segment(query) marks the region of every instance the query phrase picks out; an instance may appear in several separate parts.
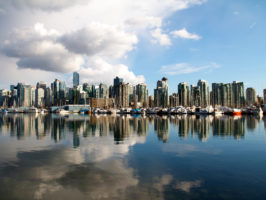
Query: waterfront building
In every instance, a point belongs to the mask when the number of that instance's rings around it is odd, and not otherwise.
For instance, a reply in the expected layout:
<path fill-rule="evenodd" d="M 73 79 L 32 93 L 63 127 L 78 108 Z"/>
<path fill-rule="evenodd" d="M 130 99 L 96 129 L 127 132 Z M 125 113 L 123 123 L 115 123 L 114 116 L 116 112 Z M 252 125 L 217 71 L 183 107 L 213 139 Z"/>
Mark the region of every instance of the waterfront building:
<path fill-rule="evenodd" d="M 8 90 L 3 89 L 1 90 L 0 91 L 0 106 L 7 107 L 8 107 L 9 103 L 9 98 L 11 94 L 12 93 Z"/>
<path fill-rule="evenodd" d="M 45 106 L 51 106 L 52 104 L 52 92 L 50 88 L 48 86 L 45 90 Z"/>
<path fill-rule="evenodd" d="M 35 106 L 36 102 L 36 90 L 35 86 L 31 86 L 31 105 L 34 106 Z"/>
<path fill-rule="evenodd" d="M 230 83 L 224 84 L 226 83 L 213 83 L 212 86 L 212 96 L 211 94 L 212 101 L 212 105 L 215 106 L 219 105 L 220 106 L 227 106 L 232 107 L 232 84 Z"/>
<path fill-rule="evenodd" d="M 232 106 L 237 108 L 241 108 L 241 107 L 245 106 L 245 100 L 244 87 L 244 83 L 242 82 L 238 82 L 234 81 L 232 84 Z"/>
<path fill-rule="evenodd" d="M 64 105 L 66 102 L 66 96 L 67 98 L 66 90 L 66 86 L 65 82 L 61 81 L 57 79 L 55 79 L 55 81 L 51 84 L 52 94 L 52 104 L 55 105 Z"/>
<path fill-rule="evenodd" d="M 104 109 L 113 108 L 115 105 L 115 99 L 113 98 L 90 98 L 90 100 L 89 101 L 92 108 L 106 108 Z"/>
<path fill-rule="evenodd" d="M 116 77 L 114 80 L 114 85 L 113 83 L 114 87 L 115 87 L 122 83 L 123 83 L 123 78 Z"/>
<path fill-rule="evenodd" d="M 193 106 L 197 106 L 197 107 L 201 105 L 200 102 L 201 102 L 200 93 L 200 88 L 197 86 L 191 85 L 190 88 L 190 94 L 191 92 L 190 99 L 191 97 L 190 102 L 190 104 L 188 105 Z"/>
<path fill-rule="evenodd" d="M 99 88 L 99 98 L 108 98 L 109 97 L 109 93 L 108 88 L 106 84 L 100 83 Z"/>
<path fill-rule="evenodd" d="M 115 97 L 114 92 L 114 86 L 112 85 L 110 86 L 109 87 L 109 98 L 114 98 Z"/>
<path fill-rule="evenodd" d="M 92 85 L 91 85 L 88 83 L 84 83 L 83 86 L 83 91 L 87 92 L 88 96 L 88 97 L 92 97 Z"/>
<path fill-rule="evenodd" d="M 207 81 L 203 80 L 199 80 L 197 86 L 199 87 L 200 97 L 200 106 L 202 107 L 206 107 L 210 104 L 210 100 L 209 85 Z"/>
<path fill-rule="evenodd" d="M 170 107 L 175 107 L 179 105 L 179 98 L 177 93 L 173 93 L 173 94 L 169 96 L 169 101 Z"/>
<path fill-rule="evenodd" d="M 75 72 L 73 74 L 73 88 L 77 87 L 79 84 L 79 73 Z"/>
<path fill-rule="evenodd" d="M 185 106 L 186 107 L 190 105 L 190 94 L 189 87 L 186 82 L 182 82 L 178 84 L 178 91 L 179 101 L 179 105 Z"/>
<path fill-rule="evenodd" d="M 22 85 L 22 86 L 20 90 L 20 95 L 19 106 L 24 107 L 30 107 L 32 104 L 32 86 L 28 85 Z"/>
<path fill-rule="evenodd" d="M 149 96 L 149 105 L 147 106 L 151 107 L 154 107 L 154 96 Z"/>
<path fill-rule="evenodd" d="M 128 85 L 128 89 L 129 101 L 129 105 L 133 105 L 134 104 L 136 99 L 135 94 L 135 87 L 133 85 L 129 84 Z"/>
<path fill-rule="evenodd" d="M 246 91 L 246 105 L 255 105 L 257 102 L 257 97 L 256 92 L 254 88 L 247 88 Z"/>
<path fill-rule="evenodd" d="M 168 107 L 169 103 L 169 96 L 168 79 L 164 77 L 163 76 L 162 80 L 157 81 L 157 86 L 155 90 L 154 91 L 154 106 L 159 107 L 164 107 L 162 108 Z"/>
<path fill-rule="evenodd" d="M 115 102 L 117 107 L 128 107 L 129 105 L 129 84 L 126 84 L 122 82 L 123 83 L 120 83 L 117 87 L 116 85 L 115 98 Z"/>
<path fill-rule="evenodd" d="M 92 97 L 95 98 L 100 98 L 100 89 L 99 85 L 92 85 Z"/>
<path fill-rule="evenodd" d="M 36 107 L 44 107 L 45 105 L 45 90 L 43 88 L 39 88 L 37 89 L 36 90 Z"/>
<path fill-rule="evenodd" d="M 143 83 L 139 83 L 141 84 L 137 84 L 135 88 L 135 94 L 138 102 L 141 102 L 142 104 L 146 103 L 147 105 L 148 99 L 148 92 L 147 85 Z"/>

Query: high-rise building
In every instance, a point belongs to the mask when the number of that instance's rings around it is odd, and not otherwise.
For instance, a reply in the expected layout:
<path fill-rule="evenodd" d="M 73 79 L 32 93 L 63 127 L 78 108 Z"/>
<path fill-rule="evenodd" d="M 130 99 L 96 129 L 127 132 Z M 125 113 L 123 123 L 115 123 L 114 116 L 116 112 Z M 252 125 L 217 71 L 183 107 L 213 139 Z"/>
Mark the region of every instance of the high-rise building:
<path fill-rule="evenodd" d="M 178 88 L 179 104 L 180 105 L 184 106 L 186 107 L 190 105 L 190 94 L 189 87 L 186 82 L 181 82 L 183 83 L 179 83 Z"/>
<path fill-rule="evenodd" d="M 173 94 L 169 96 L 169 99 L 170 107 L 175 107 L 179 105 L 179 98 L 177 93 L 173 93 Z"/>
<path fill-rule="evenodd" d="M 19 106 L 26 107 L 30 107 L 32 104 L 32 87 L 29 85 L 23 85 L 21 89 L 20 98 L 20 102 Z"/>
<path fill-rule="evenodd" d="M 237 108 L 241 108 L 241 107 L 245 106 L 245 100 L 244 87 L 244 83 L 242 82 L 238 82 L 234 81 L 232 84 L 232 106 Z"/>
<path fill-rule="evenodd" d="M 117 87 L 116 85 L 115 96 L 115 102 L 117 107 L 128 107 L 129 105 L 129 84 L 126 84 L 122 82 L 123 83 L 120 83 Z"/>
<path fill-rule="evenodd" d="M 73 74 L 73 88 L 77 87 L 79 84 L 79 73 L 75 72 Z"/>
<path fill-rule="evenodd" d="M 10 91 L 9 90 L 1 89 L 0 92 L 0 106 L 7 107 L 8 107 L 8 102 L 10 95 Z"/>
<path fill-rule="evenodd" d="M 163 76 L 162 80 L 157 81 L 157 87 L 154 91 L 154 105 L 158 107 L 168 107 L 169 103 L 169 96 L 168 79 L 164 77 Z"/>
<path fill-rule="evenodd" d="M 92 97 L 92 85 L 88 84 L 89 83 L 84 83 L 83 86 L 83 91 L 87 92 L 88 96 L 88 97 Z"/>
<path fill-rule="evenodd" d="M 36 90 L 36 102 L 35 102 L 37 107 L 44 107 L 45 105 L 45 90 L 43 88 L 39 88 L 37 89 Z"/>
<path fill-rule="evenodd" d="M 139 84 L 138 83 L 135 87 L 135 92 L 137 99 L 137 101 L 142 103 L 146 102 L 147 104 L 148 100 L 148 92 L 147 85 L 143 83 Z"/>
<path fill-rule="evenodd" d="M 128 88 L 129 102 L 130 105 L 134 103 L 135 95 L 135 87 L 133 85 L 129 84 L 128 83 Z"/>
<path fill-rule="evenodd" d="M 152 108 L 153 106 L 154 108 L 154 96 L 149 96 L 149 105 L 148 106 Z"/>
<path fill-rule="evenodd" d="M 190 94 L 191 92 L 190 99 L 191 97 L 190 102 L 190 106 L 200 106 L 201 99 L 200 98 L 200 88 L 197 86 L 191 85 L 190 88 Z"/>
<path fill-rule="evenodd" d="M 56 80 L 51 84 L 52 94 L 52 98 L 53 96 L 52 101 L 53 105 L 64 105 L 66 102 L 66 86 L 65 82 L 59 81 L 58 79 L 54 79 Z"/>
<path fill-rule="evenodd" d="M 108 98 L 109 97 L 109 93 L 108 88 L 106 84 L 100 83 L 99 88 L 99 98 Z"/>
<path fill-rule="evenodd" d="M 210 104 L 210 100 L 209 85 L 207 81 L 203 80 L 199 80 L 197 86 L 199 87 L 200 97 L 200 106 L 202 107 L 206 107 Z"/>
<path fill-rule="evenodd" d="M 246 91 L 246 105 L 255 105 L 257 103 L 257 99 L 256 90 L 253 88 L 247 88 Z"/>
<path fill-rule="evenodd" d="M 232 106 L 232 84 L 230 83 L 224 84 L 226 83 L 213 83 L 212 86 L 212 96 L 211 94 L 212 101 L 212 105 L 215 106 L 219 105 L 220 106 Z"/>
<path fill-rule="evenodd" d="M 114 80 L 114 87 L 118 86 L 119 84 L 123 82 L 123 79 L 118 77 L 117 76 Z"/>
<path fill-rule="evenodd" d="M 95 98 L 100 98 L 100 89 L 99 85 L 92 85 L 92 97 Z"/>

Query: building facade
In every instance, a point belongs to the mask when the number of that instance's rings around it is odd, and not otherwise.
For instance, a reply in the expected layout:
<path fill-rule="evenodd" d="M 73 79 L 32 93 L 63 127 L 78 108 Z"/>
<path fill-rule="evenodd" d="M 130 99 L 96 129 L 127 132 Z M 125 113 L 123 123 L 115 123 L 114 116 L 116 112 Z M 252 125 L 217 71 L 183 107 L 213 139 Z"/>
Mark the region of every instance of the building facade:
<path fill-rule="evenodd" d="M 164 77 L 163 76 L 162 80 L 157 81 L 157 86 L 155 90 L 154 91 L 154 106 L 158 107 L 162 107 L 165 108 L 169 106 L 169 96 L 168 79 Z"/>

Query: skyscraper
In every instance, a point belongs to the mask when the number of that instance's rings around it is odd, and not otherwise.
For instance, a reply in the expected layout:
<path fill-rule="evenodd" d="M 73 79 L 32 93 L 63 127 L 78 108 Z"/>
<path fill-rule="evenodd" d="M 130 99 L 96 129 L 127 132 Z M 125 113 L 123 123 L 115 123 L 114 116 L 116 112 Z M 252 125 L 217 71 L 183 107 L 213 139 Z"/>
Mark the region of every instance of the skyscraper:
<path fill-rule="evenodd" d="M 200 95 L 200 105 L 201 107 L 205 107 L 209 105 L 210 104 L 210 100 L 209 85 L 207 81 L 203 80 L 199 80 L 197 86 L 199 87 Z"/>
<path fill-rule="evenodd" d="M 179 101 L 179 105 L 185 106 L 186 107 L 190 105 L 190 94 L 189 87 L 186 82 L 182 82 L 178 84 L 178 91 Z"/>
<path fill-rule="evenodd" d="M 244 106 L 245 104 L 245 100 L 244 87 L 244 83 L 242 82 L 238 82 L 234 81 L 232 84 L 232 106 L 238 108 L 240 108 Z"/>
<path fill-rule="evenodd" d="M 135 92 L 137 99 L 137 101 L 142 103 L 146 102 L 147 104 L 148 100 L 148 92 L 147 85 L 143 83 L 139 84 L 137 84 L 135 88 Z"/>
<path fill-rule="evenodd" d="M 114 87 L 118 86 L 119 84 L 123 82 L 123 79 L 118 77 L 117 76 L 114 80 Z"/>
<path fill-rule="evenodd" d="M 257 99 L 256 92 L 254 88 L 247 88 L 246 91 L 246 105 L 255 105 L 257 103 Z"/>
<path fill-rule="evenodd" d="M 197 86 L 191 85 L 190 88 L 191 88 L 190 91 L 191 95 L 190 96 L 191 100 L 190 98 L 190 106 L 200 106 L 200 88 Z"/>
<path fill-rule="evenodd" d="M 109 96 L 109 92 L 108 88 L 106 84 L 100 83 L 99 88 L 99 97 L 102 98 L 108 98 Z"/>
<path fill-rule="evenodd" d="M 129 105 L 129 84 L 126 84 L 122 82 L 123 83 L 121 83 L 117 86 L 116 87 L 115 100 L 115 104 L 116 102 L 117 107 L 128 107 Z"/>
<path fill-rule="evenodd" d="M 75 72 L 73 74 L 73 88 L 76 88 L 79 84 L 79 73 Z"/>
<path fill-rule="evenodd" d="M 155 90 L 154 91 L 154 105 L 158 107 L 164 107 L 162 108 L 168 107 L 169 103 L 169 96 L 168 79 L 164 77 L 163 76 L 162 80 L 157 81 L 157 86 Z"/>
<path fill-rule="evenodd" d="M 37 107 L 43 107 L 45 104 L 45 97 L 44 93 L 45 95 L 45 90 L 43 88 L 40 88 L 36 89 L 36 100 L 35 102 Z"/>

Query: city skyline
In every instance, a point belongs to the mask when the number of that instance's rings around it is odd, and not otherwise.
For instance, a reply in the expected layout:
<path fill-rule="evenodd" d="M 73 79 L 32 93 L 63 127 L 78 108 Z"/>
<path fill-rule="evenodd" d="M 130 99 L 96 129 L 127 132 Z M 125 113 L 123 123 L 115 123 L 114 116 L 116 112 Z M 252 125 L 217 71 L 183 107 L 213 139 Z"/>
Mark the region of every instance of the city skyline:
<path fill-rule="evenodd" d="M 40 1 L 14 1 L 10 2 L 6 1 L 0 2 L 0 21 L 2 28 L 0 32 L 0 40 L 2 44 L 0 54 L 1 65 L 0 88 L 8 89 L 10 84 L 14 84 L 18 82 L 27 82 L 32 85 L 43 79 L 48 82 L 52 82 L 56 78 L 66 81 L 67 86 L 72 85 L 72 72 L 77 71 L 80 75 L 80 82 L 96 83 L 100 80 L 109 86 L 116 75 L 123 78 L 131 83 L 145 82 L 151 92 L 156 86 L 155 82 L 164 76 L 168 77 L 170 93 L 176 92 L 177 88 L 176 84 L 184 81 L 194 85 L 200 78 L 210 83 L 231 82 L 237 80 L 245 82 L 245 87 L 254 87 L 260 96 L 266 84 L 264 76 L 266 61 L 264 57 L 265 53 L 265 15 L 266 2 L 259 0 L 254 2 L 237 0 L 229 3 L 224 0 L 187 0 L 161 2 L 157 0 L 149 0 L 144 2 L 137 0 L 133 4 L 128 0 L 124 1 L 114 0 L 108 2 L 79 0 L 73 2 L 63 1 L 51 3 Z M 108 11 L 112 9 L 112 14 Z"/>
<path fill-rule="evenodd" d="M 245 89 L 244 83 L 235 81 L 231 83 L 212 83 L 210 88 L 209 83 L 205 80 L 198 80 L 197 85 L 189 85 L 185 82 L 178 83 L 177 89 L 177 93 L 169 93 L 168 79 L 165 77 L 158 81 L 155 89 L 150 94 L 147 85 L 143 83 L 139 83 L 135 85 L 127 83 L 127 80 L 117 76 L 113 79 L 113 84 L 109 86 L 102 83 L 98 85 L 80 82 L 79 79 L 80 76 L 78 72 L 73 72 L 73 87 L 67 87 L 64 81 L 60 81 L 59 79 L 55 79 L 50 85 L 43 81 L 38 82 L 36 86 L 28 85 L 24 83 L 18 83 L 15 85 L 10 85 L 10 90 L 0 89 L 0 107 L 28 107 L 35 106 L 39 108 L 56 106 L 71 105 L 89 105 L 90 107 L 103 108 L 137 108 L 158 107 L 165 108 L 182 106 L 187 107 L 199 107 L 206 108 L 210 106 L 222 106 L 236 108 L 243 108 L 246 106 L 257 106 L 262 104 L 266 104 L 265 97 L 265 89 L 263 97 L 258 97 L 255 89 L 250 87 Z"/>

